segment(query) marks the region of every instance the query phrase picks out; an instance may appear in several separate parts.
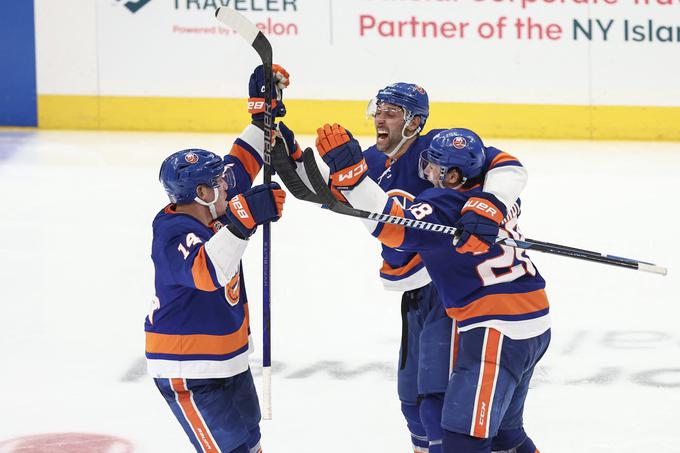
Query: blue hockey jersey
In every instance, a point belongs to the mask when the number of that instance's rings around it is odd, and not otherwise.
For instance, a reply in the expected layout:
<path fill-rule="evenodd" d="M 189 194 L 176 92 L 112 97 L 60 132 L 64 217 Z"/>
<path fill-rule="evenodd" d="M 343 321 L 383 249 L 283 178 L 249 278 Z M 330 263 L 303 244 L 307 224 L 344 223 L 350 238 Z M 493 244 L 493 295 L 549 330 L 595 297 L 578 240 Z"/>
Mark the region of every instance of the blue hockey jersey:
<path fill-rule="evenodd" d="M 369 169 L 368 174 L 389 196 L 397 200 L 402 209 L 408 209 L 418 194 L 433 187 L 431 183 L 419 177 L 418 172 L 420 153 L 428 148 L 433 137 L 443 129 L 434 129 L 423 135 L 418 136 L 404 154 L 393 162 L 373 145 L 363 152 Z M 384 287 L 389 290 L 406 291 L 422 287 L 430 282 L 430 277 L 418 253 L 382 245 L 383 264 L 380 270 L 380 276 Z M 521 169 L 521 163 L 513 156 L 489 146 L 482 172 L 487 173 L 487 180 L 494 178 L 494 171 L 504 167 L 513 167 Z M 504 186 L 501 192 L 506 192 L 505 196 L 489 189 L 509 206 L 517 199 L 527 179 L 515 181 L 522 178 L 501 178 L 498 184 Z"/>
<path fill-rule="evenodd" d="M 145 320 L 146 355 L 149 372 L 155 378 L 212 378 L 233 376 L 248 369 L 248 355 L 252 351 L 246 290 L 240 259 L 248 242 L 235 236 L 223 226 L 229 221 L 222 216 L 208 227 L 192 216 L 175 212 L 175 205 L 170 204 L 159 212 L 153 222 L 152 258 L 155 269 L 155 295 L 150 313 Z M 235 187 L 229 188 L 229 197 L 248 190 L 262 165 L 263 131 L 250 124 L 235 142 L 225 160 L 226 165 L 230 166 L 235 178 Z"/>
<path fill-rule="evenodd" d="M 523 250 L 503 245 L 492 245 L 487 253 L 477 254 L 461 254 L 456 251 L 451 236 L 390 224 L 378 224 L 371 232 L 386 246 L 419 253 L 438 291 L 448 315 L 457 321 L 459 330 L 463 331 L 482 326 L 495 328 L 512 339 L 523 339 L 539 335 L 550 328 L 549 305 L 545 290 L 545 282 L 532 262 Z M 382 212 L 403 217 L 440 224 L 454 225 L 460 216 L 460 211 L 466 201 L 480 191 L 479 187 L 466 191 L 458 191 L 450 189 L 430 188 L 419 195 L 407 210 L 403 210 L 396 199 L 388 199 Z M 502 222 L 499 236 L 523 239 L 517 224 L 520 208 L 516 203 Z"/>

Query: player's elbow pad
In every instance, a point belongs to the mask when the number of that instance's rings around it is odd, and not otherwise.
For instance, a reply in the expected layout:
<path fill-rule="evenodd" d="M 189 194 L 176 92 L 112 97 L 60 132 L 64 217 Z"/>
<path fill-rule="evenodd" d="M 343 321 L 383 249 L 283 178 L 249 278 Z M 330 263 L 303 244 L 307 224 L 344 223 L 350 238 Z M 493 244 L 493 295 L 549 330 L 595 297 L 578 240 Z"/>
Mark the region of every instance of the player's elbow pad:
<path fill-rule="evenodd" d="M 207 255 L 214 267 L 216 276 L 221 287 L 225 287 L 235 273 L 238 272 L 240 261 L 248 243 L 248 241 L 237 237 L 226 228 L 222 228 L 209 240 L 205 244 L 205 250 Z"/>
<path fill-rule="evenodd" d="M 485 179 L 483 190 L 496 196 L 505 206 L 509 210 L 518 198 L 528 182 L 528 171 L 523 166 L 504 166 L 489 170 Z"/>

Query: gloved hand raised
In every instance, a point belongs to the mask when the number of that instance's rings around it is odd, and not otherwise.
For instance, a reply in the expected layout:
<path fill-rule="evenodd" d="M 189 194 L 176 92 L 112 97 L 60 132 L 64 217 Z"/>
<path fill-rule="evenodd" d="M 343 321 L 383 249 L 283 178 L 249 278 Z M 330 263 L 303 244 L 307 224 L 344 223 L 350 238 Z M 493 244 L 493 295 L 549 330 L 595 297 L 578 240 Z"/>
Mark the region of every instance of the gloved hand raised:
<path fill-rule="evenodd" d="M 298 143 L 295 138 L 293 131 L 288 128 L 283 122 L 278 122 L 275 127 L 276 127 L 275 132 L 276 139 L 281 141 L 289 157 L 296 161 L 301 161 L 302 157 L 302 151 Z"/>
<path fill-rule="evenodd" d="M 265 108 L 265 102 L 264 69 L 262 65 L 258 65 L 251 75 L 249 82 L 249 88 L 248 111 L 251 114 L 253 121 L 263 121 Z M 289 73 L 281 66 L 273 63 L 272 68 L 273 73 L 272 86 L 272 119 L 285 116 L 286 110 L 282 100 L 282 91 L 290 84 Z"/>
<path fill-rule="evenodd" d="M 286 194 L 277 183 L 273 182 L 272 183 L 259 185 L 253 187 L 244 194 L 240 194 L 232 198 L 229 202 L 226 214 L 232 224 L 247 238 L 255 231 L 257 226 L 269 221 L 276 221 L 281 217 Z"/>
<path fill-rule="evenodd" d="M 368 170 L 361 148 L 357 140 L 352 137 L 351 133 L 338 124 L 330 125 L 326 124 L 321 128 L 317 129 L 316 147 L 320 155 L 324 161 L 330 168 L 332 186 L 339 189 L 350 189 L 354 187 L 358 184 L 366 177 Z"/>
<path fill-rule="evenodd" d="M 483 253 L 488 251 L 490 246 L 494 244 L 498 234 L 499 226 L 506 214 L 506 209 L 503 203 L 496 198 L 493 194 L 485 192 L 481 192 L 467 200 L 461 211 L 462 216 L 454 226 L 460 230 L 460 236 L 456 244 L 456 251 L 460 253 Z"/>

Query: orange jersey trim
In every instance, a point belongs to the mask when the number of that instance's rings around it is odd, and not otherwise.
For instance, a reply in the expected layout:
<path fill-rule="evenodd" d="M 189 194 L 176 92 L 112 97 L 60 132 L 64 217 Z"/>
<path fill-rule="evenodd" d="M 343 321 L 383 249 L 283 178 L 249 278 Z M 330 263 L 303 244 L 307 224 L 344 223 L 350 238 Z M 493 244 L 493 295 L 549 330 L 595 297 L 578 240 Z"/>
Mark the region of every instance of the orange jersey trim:
<path fill-rule="evenodd" d="M 234 157 L 235 157 L 241 162 L 249 176 L 252 183 L 255 179 L 260 170 L 261 166 L 257 160 L 249 151 L 237 144 L 233 144 L 229 154 Z"/>
<path fill-rule="evenodd" d="M 204 246 L 201 246 L 194 260 L 192 267 L 192 274 L 195 286 L 199 290 L 212 292 L 217 289 L 213 281 L 208 268 L 207 259 Z"/>
<path fill-rule="evenodd" d="M 176 395 L 176 399 L 183 412 L 185 417 L 198 441 L 201 444 L 203 451 L 218 451 L 217 446 L 212 435 L 203 421 L 193 400 L 193 393 L 187 389 L 184 379 L 178 378 L 170 378 L 171 386 Z"/>
<path fill-rule="evenodd" d="M 514 161 L 518 162 L 518 160 L 513 156 L 507 153 L 503 152 L 502 152 L 496 156 L 491 163 L 490 162 L 489 169 L 490 169 L 499 164 L 502 163 L 510 161 Z"/>
<path fill-rule="evenodd" d="M 530 313 L 546 309 L 549 307 L 547 296 L 544 290 L 540 289 L 528 293 L 508 294 L 491 294 L 480 298 L 463 307 L 452 307 L 446 309 L 447 314 L 454 319 L 461 321 L 476 317 L 494 315 L 518 315 Z"/>
<path fill-rule="evenodd" d="M 478 394 L 475 404 L 475 410 L 471 435 L 478 438 L 487 438 L 489 430 L 489 423 L 496 383 L 499 372 L 499 357 L 502 340 L 502 334 L 497 330 L 490 328 L 486 330 L 484 348 L 482 353 L 483 357 L 481 364 Z"/>
<path fill-rule="evenodd" d="M 395 276 L 400 276 L 405 274 L 412 270 L 415 267 L 421 264 L 422 260 L 417 253 L 406 265 L 397 268 L 393 268 L 385 261 L 383 261 L 383 264 L 379 272 L 386 275 Z"/>
<path fill-rule="evenodd" d="M 389 247 L 394 248 L 399 247 L 404 242 L 405 234 L 405 229 L 403 226 L 392 224 L 384 224 L 383 228 L 377 238 L 381 242 Z M 400 217 L 404 217 L 404 211 L 398 203 L 392 201 L 392 206 L 389 215 Z"/>
<path fill-rule="evenodd" d="M 232 333 L 224 335 L 193 334 L 187 335 L 167 334 L 163 334 L 151 332 L 146 332 L 146 353 L 182 355 L 222 355 L 231 353 L 236 351 L 248 344 L 248 317 L 246 311 L 246 316 L 240 328 L 236 331 Z"/>

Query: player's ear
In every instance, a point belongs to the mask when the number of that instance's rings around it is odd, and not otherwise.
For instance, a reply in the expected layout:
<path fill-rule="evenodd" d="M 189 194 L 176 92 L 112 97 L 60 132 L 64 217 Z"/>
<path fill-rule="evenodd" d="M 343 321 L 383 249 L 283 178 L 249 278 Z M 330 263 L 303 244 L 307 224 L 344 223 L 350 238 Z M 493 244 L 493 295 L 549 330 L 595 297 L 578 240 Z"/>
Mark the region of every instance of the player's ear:
<path fill-rule="evenodd" d="M 411 121 L 409 125 L 406 129 L 406 135 L 410 135 L 414 133 L 416 129 L 420 126 L 422 122 L 422 118 L 419 116 L 415 116 Z"/>
<path fill-rule="evenodd" d="M 448 185 L 455 186 L 459 184 L 462 177 L 460 171 L 456 168 L 452 168 L 447 174 L 445 179 L 445 183 Z"/>
<path fill-rule="evenodd" d="M 210 189 L 207 185 L 201 184 L 196 187 L 196 193 L 199 198 L 205 201 L 208 201 L 212 193 L 212 189 Z"/>

